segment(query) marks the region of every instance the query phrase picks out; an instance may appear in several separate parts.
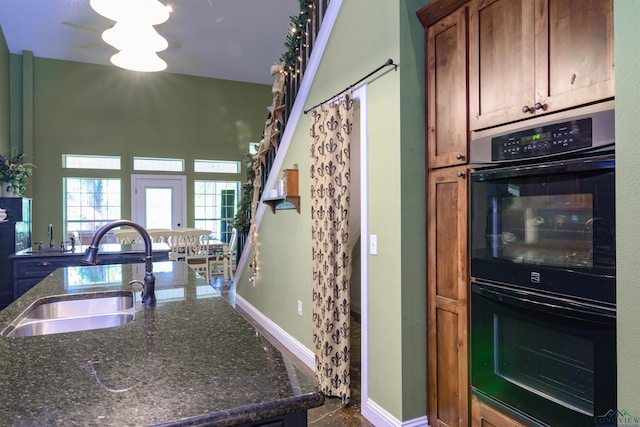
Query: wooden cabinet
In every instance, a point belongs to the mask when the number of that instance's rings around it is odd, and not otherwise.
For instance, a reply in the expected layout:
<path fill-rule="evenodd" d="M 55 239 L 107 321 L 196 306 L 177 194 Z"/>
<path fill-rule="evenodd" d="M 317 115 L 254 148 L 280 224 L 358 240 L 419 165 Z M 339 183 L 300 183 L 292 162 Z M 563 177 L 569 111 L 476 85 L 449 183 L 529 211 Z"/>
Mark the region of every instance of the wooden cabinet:
<path fill-rule="evenodd" d="M 527 425 L 516 420 L 508 416 L 488 405 L 482 402 L 475 396 L 472 397 L 472 420 L 471 427 L 526 427 Z"/>
<path fill-rule="evenodd" d="M 613 29 L 613 0 L 586 0 L 577 2 L 572 0 L 476 0 L 471 3 L 469 19 L 469 92 L 470 125 L 472 130 L 477 130 L 606 99 L 614 96 Z"/>
<path fill-rule="evenodd" d="M 428 206 L 427 215 L 428 221 L 428 286 L 427 295 L 428 325 L 428 396 L 429 422 L 431 426 L 453 426 L 466 427 L 469 421 L 468 316 L 468 197 L 468 171 L 466 165 L 432 170 L 428 176 Z"/>
<path fill-rule="evenodd" d="M 489 128 L 612 98 L 614 94 L 613 45 L 613 0 L 471 0 L 467 3 L 460 0 L 434 0 L 417 12 L 425 30 L 426 134 L 427 172 L 427 315 L 428 418 L 430 426 L 496 426 L 523 426 L 482 402 L 469 403 L 469 290 L 468 219 L 469 215 L 468 162 L 470 131 Z"/>
<path fill-rule="evenodd" d="M 467 89 L 467 46 L 468 10 L 466 6 L 461 8 L 427 28 L 426 48 L 427 102 L 427 156 L 429 168 L 436 168 L 467 163 L 468 158 Z"/>
<path fill-rule="evenodd" d="M 468 427 L 470 418 L 469 398 L 468 319 L 468 166 L 469 137 L 468 114 L 468 29 L 469 9 L 465 3 L 455 0 L 433 1 L 419 11 L 418 15 L 425 28 L 426 138 L 427 168 L 427 333 L 428 419 L 431 426 Z"/>

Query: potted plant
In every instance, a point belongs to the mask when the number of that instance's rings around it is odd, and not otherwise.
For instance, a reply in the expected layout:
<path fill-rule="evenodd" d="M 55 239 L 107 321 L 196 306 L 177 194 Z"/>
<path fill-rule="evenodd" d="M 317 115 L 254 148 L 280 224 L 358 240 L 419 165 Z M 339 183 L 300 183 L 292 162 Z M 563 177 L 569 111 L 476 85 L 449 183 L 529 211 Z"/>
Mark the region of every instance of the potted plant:
<path fill-rule="evenodd" d="M 22 197 L 26 190 L 26 186 L 30 179 L 33 173 L 32 167 L 36 167 L 32 164 L 23 162 L 24 154 L 20 154 L 11 158 L 0 154 L 0 172 L 1 194 L 5 197 Z"/>

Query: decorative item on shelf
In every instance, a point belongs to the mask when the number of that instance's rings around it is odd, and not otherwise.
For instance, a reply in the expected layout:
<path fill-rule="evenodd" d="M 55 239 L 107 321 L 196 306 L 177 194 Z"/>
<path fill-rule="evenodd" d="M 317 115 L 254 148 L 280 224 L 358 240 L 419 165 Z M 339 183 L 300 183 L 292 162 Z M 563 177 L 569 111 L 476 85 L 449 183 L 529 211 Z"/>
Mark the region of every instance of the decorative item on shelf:
<path fill-rule="evenodd" d="M 34 164 L 28 163 L 23 163 L 24 153 L 10 158 L 0 154 L 0 180 L 1 186 L 0 195 L 3 197 L 22 197 L 26 191 L 26 187 L 33 173 Z"/>
<path fill-rule="evenodd" d="M 263 202 L 271 207 L 274 214 L 276 210 L 296 209 L 299 214 L 300 212 L 300 197 L 298 193 L 299 189 L 298 182 L 298 165 L 294 164 L 293 169 L 287 169 L 283 170 L 283 178 L 278 183 L 278 188 L 269 191 L 268 197 L 263 198 Z"/>
<path fill-rule="evenodd" d="M 299 196 L 298 180 L 299 176 L 298 164 L 294 164 L 292 169 L 285 169 L 283 172 L 283 183 L 284 195 L 293 196 Z"/>

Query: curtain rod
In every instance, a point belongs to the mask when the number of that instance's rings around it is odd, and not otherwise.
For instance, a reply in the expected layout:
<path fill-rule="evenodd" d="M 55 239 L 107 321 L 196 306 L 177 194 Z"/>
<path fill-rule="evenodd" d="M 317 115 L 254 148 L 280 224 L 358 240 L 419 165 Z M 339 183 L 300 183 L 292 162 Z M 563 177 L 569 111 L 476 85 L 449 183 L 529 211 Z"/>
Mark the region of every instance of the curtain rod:
<path fill-rule="evenodd" d="M 304 114 L 306 114 L 314 109 L 319 106 L 335 98 L 342 93 L 352 88 L 387 66 L 393 65 L 396 71 L 397 69 L 397 64 L 394 64 L 393 59 L 388 59 L 385 63 L 374 70 L 354 83 L 352 84 L 342 91 L 327 99 L 321 102 L 306 110 L 304 110 Z"/>

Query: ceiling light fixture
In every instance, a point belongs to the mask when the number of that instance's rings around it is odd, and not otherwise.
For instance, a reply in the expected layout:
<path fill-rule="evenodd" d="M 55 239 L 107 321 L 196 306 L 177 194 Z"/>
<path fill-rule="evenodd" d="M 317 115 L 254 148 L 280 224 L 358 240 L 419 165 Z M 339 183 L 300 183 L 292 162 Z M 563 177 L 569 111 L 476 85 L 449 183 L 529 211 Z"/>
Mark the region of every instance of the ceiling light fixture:
<path fill-rule="evenodd" d="M 165 22 L 169 19 L 170 8 L 165 6 L 158 0 L 90 0 L 90 5 L 96 12 L 105 17 L 114 21 L 130 21 L 143 22 L 152 25 L 157 25 Z"/>
<path fill-rule="evenodd" d="M 168 43 L 166 39 L 159 34 L 152 25 L 127 21 L 120 21 L 110 28 L 103 32 L 102 38 L 105 42 L 119 50 L 144 50 L 154 52 L 159 52 L 167 49 Z"/>
<path fill-rule="evenodd" d="M 122 68 L 134 71 L 147 72 L 154 72 L 161 71 L 167 68 L 167 63 L 163 60 L 153 51 L 132 49 L 126 49 L 119 52 L 111 57 L 111 62 L 115 65 Z"/>

